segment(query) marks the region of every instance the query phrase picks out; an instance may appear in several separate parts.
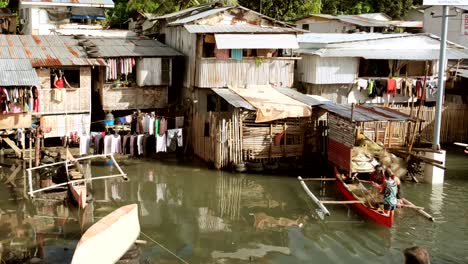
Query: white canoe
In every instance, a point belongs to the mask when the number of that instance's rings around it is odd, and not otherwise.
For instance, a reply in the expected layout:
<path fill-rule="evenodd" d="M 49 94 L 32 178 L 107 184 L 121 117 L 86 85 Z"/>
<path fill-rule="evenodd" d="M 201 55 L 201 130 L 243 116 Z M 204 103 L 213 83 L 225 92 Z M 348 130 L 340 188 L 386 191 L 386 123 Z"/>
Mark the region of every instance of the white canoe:
<path fill-rule="evenodd" d="M 78 204 L 80 208 L 84 209 L 86 205 L 87 191 L 87 189 L 86 184 L 80 183 L 81 184 L 76 184 L 70 183 L 69 186 L 70 191 L 74 199 Z"/>
<path fill-rule="evenodd" d="M 122 207 L 114 211 L 97 222 L 88 229 L 82 236 L 78 243 L 72 259 L 72 264 L 91 264 L 89 263 L 109 264 L 117 262 L 127 251 L 134 243 L 138 237 L 140 232 L 140 227 L 138 217 L 138 208 L 137 204 L 130 204 Z"/>

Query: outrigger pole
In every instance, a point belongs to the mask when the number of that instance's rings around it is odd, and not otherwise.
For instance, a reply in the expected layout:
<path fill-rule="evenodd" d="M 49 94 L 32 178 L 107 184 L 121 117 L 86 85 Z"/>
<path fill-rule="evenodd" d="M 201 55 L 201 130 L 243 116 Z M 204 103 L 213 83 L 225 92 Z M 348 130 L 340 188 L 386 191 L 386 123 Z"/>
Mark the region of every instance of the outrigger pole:
<path fill-rule="evenodd" d="M 125 180 L 128 180 L 127 174 L 123 172 L 121 168 L 118 164 L 113 155 L 114 154 L 102 154 L 98 155 L 93 155 L 84 157 L 76 158 L 72 160 L 67 159 L 67 160 L 39 166 L 31 168 L 26 169 L 28 173 L 29 189 L 28 195 L 32 198 L 34 197 L 34 193 L 40 192 L 48 190 L 67 185 L 71 183 L 76 183 L 88 181 L 92 180 L 112 178 L 117 177 L 121 177 Z M 81 179 L 73 180 L 63 183 L 57 184 L 36 190 L 33 189 L 32 171 L 43 168 L 48 167 L 64 164 L 68 170 L 69 163 L 74 162 L 81 160 L 85 160 L 94 158 L 98 158 L 100 157 L 110 157 L 119 172 L 119 174 L 103 176 L 93 177 L 90 179 Z"/>
<path fill-rule="evenodd" d="M 300 176 L 298 176 L 298 180 L 299 180 L 303 188 L 308 195 L 317 205 L 320 209 L 323 214 L 327 216 L 330 216 L 330 212 L 328 210 L 323 204 L 310 190 L 305 183 L 303 178 Z M 323 220 L 323 218 L 320 213 L 319 215 Z"/>

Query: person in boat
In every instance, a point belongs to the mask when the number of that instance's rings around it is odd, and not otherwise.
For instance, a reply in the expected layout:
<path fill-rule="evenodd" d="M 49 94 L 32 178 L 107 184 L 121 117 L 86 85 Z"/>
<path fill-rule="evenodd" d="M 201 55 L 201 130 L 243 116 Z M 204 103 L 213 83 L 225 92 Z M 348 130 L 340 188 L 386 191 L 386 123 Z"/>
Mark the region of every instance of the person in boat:
<path fill-rule="evenodd" d="M 380 192 L 384 194 L 383 205 L 384 203 L 384 214 L 389 215 L 395 210 L 398 202 L 397 197 L 397 185 L 395 181 L 395 176 L 391 173 L 384 181 L 381 185 L 377 184 L 374 181 L 373 186 L 378 187 Z"/>
<path fill-rule="evenodd" d="M 391 169 L 387 169 L 387 174 L 389 175 L 393 175 L 395 183 L 396 183 L 397 187 L 397 192 L 396 196 L 397 200 L 397 204 L 401 204 L 402 203 L 401 199 L 403 198 L 401 187 L 401 181 L 399 177 L 393 174 L 392 170 Z"/>
<path fill-rule="evenodd" d="M 405 264 L 430 264 L 430 259 L 429 255 L 427 251 L 424 247 L 415 246 L 413 247 L 407 248 L 404 250 Z"/>

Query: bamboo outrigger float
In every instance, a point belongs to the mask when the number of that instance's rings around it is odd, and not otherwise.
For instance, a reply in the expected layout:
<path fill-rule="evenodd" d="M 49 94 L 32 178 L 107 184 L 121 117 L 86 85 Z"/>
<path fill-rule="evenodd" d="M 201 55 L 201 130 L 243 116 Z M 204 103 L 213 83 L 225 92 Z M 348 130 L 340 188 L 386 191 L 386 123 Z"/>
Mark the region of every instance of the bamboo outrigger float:
<path fill-rule="evenodd" d="M 67 157 L 68 158 L 64 161 L 57 162 L 26 169 L 28 173 L 28 180 L 29 188 L 28 195 L 32 198 L 34 198 L 36 193 L 54 189 L 60 187 L 68 185 L 72 194 L 74 198 L 80 206 L 80 207 L 84 208 L 86 201 L 86 185 L 83 186 L 85 183 L 93 180 L 113 178 L 117 177 L 121 177 L 125 180 L 128 180 L 127 174 L 123 172 L 119 165 L 112 154 L 101 154 L 99 155 L 94 155 L 71 159 Z M 68 167 L 72 165 L 72 163 L 76 163 L 81 160 L 89 160 L 96 158 L 110 158 L 115 166 L 119 172 L 119 174 L 102 176 L 85 178 L 72 180 L 70 177 Z M 67 173 L 67 182 L 56 184 L 46 187 L 34 190 L 33 185 L 33 180 L 32 171 L 40 169 L 60 165 L 64 165 Z"/>

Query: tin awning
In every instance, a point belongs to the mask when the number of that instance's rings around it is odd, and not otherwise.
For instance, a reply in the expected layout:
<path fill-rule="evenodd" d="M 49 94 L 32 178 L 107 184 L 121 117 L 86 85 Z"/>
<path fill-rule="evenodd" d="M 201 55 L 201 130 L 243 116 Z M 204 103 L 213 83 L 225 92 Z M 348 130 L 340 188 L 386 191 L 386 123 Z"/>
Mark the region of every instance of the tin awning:
<path fill-rule="evenodd" d="M 255 110 L 255 107 L 253 106 L 237 94 L 231 90 L 227 88 L 211 88 L 211 90 L 217 94 L 222 98 L 225 100 L 234 107 L 237 108 L 243 108 L 249 110 Z"/>
<path fill-rule="evenodd" d="M 215 34 L 216 45 L 218 49 L 298 49 L 299 47 L 297 40 L 296 35 L 292 34 Z"/>

